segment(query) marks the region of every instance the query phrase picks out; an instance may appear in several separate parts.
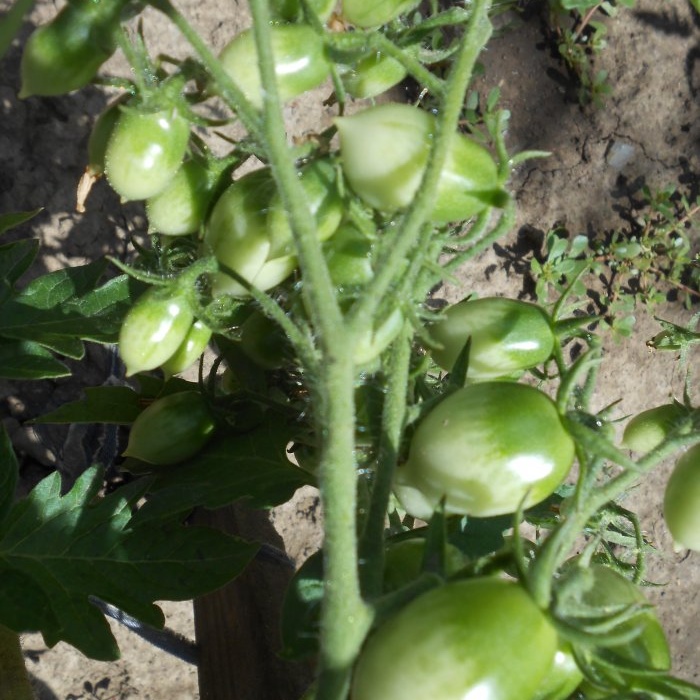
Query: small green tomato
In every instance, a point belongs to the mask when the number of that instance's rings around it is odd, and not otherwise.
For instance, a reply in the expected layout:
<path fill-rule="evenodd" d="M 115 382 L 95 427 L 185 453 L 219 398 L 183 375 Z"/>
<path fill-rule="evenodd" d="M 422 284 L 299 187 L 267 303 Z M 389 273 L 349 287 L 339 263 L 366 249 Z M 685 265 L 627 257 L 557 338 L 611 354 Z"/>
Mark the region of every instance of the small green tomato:
<path fill-rule="evenodd" d="M 664 499 L 664 517 L 669 530 L 677 546 L 700 552 L 700 445 L 696 445 L 688 450 L 678 461 L 667 483 Z"/>

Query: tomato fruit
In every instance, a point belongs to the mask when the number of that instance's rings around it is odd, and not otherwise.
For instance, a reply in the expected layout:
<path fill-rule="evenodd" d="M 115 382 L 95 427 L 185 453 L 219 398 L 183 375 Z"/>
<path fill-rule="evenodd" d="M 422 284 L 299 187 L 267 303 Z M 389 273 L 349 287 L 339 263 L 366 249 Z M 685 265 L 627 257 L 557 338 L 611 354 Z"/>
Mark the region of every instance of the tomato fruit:
<path fill-rule="evenodd" d="M 549 358 L 554 347 L 555 339 L 549 317 L 539 306 L 516 300 L 497 297 L 461 301 L 447 308 L 429 329 L 430 337 L 438 346 L 431 351 L 437 365 L 448 371 L 452 369 L 468 338 L 471 338 L 469 360 L 468 379 L 477 381 L 505 376 L 536 366 Z"/>
<path fill-rule="evenodd" d="M 640 452 L 647 452 L 657 447 L 666 437 L 686 411 L 682 405 L 675 403 L 658 406 L 644 411 L 632 418 L 627 424 L 623 434 L 622 445 L 628 449 Z"/>
<path fill-rule="evenodd" d="M 215 422 L 204 398 L 198 391 L 185 391 L 166 396 L 155 401 L 142 412 L 133 423 L 124 455 L 157 465 L 169 465 L 184 461 L 198 453 L 214 435 Z"/>
<path fill-rule="evenodd" d="M 391 103 L 372 107 L 351 116 L 335 118 L 340 139 L 341 165 L 351 187 L 368 205 L 383 212 L 392 212 L 410 205 L 418 190 L 426 167 L 435 126 L 434 116 L 420 109 L 404 104 Z M 439 180 L 434 207 L 430 217 L 436 224 L 466 219 L 491 206 L 503 205 L 505 195 L 501 189 L 496 165 L 487 150 L 464 135 L 455 132 L 452 137 L 448 155 Z"/>
<path fill-rule="evenodd" d="M 436 700 L 521 700 L 531 697 L 551 667 L 557 644 L 557 634 L 550 622 L 519 584 L 495 578 L 475 578 L 450 583 L 423 594 L 408 604 L 370 636 L 359 656 L 354 675 L 351 693 L 352 700 L 405 700 L 409 698 L 432 698 Z"/>
<path fill-rule="evenodd" d="M 400 62 L 389 56 L 384 55 L 379 52 L 375 52 L 361 59 L 347 72 L 342 74 L 342 82 L 347 94 L 356 99 L 366 99 L 380 95 L 399 83 L 406 77 L 407 71 Z"/>
<path fill-rule="evenodd" d="M 184 162 L 163 190 L 146 200 L 146 209 L 149 222 L 149 231 L 171 236 L 189 235 L 198 231 L 202 225 L 216 187 L 218 183 L 218 173 L 212 172 L 205 163 L 198 160 L 189 160 Z"/>
<path fill-rule="evenodd" d="M 407 463 L 397 469 L 395 492 L 407 512 L 427 521 L 441 499 L 445 496 L 445 512 L 482 517 L 513 513 L 524 498 L 525 508 L 538 503 L 551 494 L 568 473 L 574 458 L 574 442 L 563 426 L 555 404 L 545 394 L 530 386 L 503 382 L 483 382 L 459 389 L 437 404 L 419 424 L 411 440 Z"/>
<path fill-rule="evenodd" d="M 275 71 L 280 99 L 284 102 L 305 92 L 319 85 L 328 78 L 330 71 L 330 63 L 326 57 L 323 39 L 315 30 L 305 25 L 272 25 L 271 30 L 272 53 L 275 63 Z M 256 47 L 252 31 L 246 30 L 237 35 L 221 52 L 220 60 L 223 67 L 254 107 L 261 110 L 263 103 L 263 96 Z"/>
<path fill-rule="evenodd" d="M 270 9 L 273 19 L 277 19 L 287 22 L 301 22 L 304 18 L 304 12 L 300 0 L 271 0 L 270 5 Z M 336 0 L 309 0 L 308 5 L 321 22 L 325 22 L 331 15 L 336 4 Z"/>
<path fill-rule="evenodd" d="M 184 158 L 189 139 L 189 123 L 174 107 L 158 111 L 142 111 L 126 108 L 115 126 L 108 143 L 105 158 L 107 179 L 114 190 L 125 200 L 141 200 L 153 197 L 163 191 L 176 174 Z"/>
<path fill-rule="evenodd" d="M 548 673 L 540 684 L 535 694 L 530 700 L 567 700 L 583 680 L 583 675 L 576 663 L 571 646 L 567 641 L 560 640 L 552 665 Z"/>
<path fill-rule="evenodd" d="M 102 64 L 113 54 L 116 47 L 115 34 L 119 27 L 120 15 L 130 0 L 74 0 L 67 4 L 49 24 L 40 27 L 32 33 L 24 49 L 21 62 L 21 72 L 22 84 L 19 96 L 23 98 L 33 95 L 50 96 L 63 94 L 83 87 L 92 81 Z"/>
<path fill-rule="evenodd" d="M 331 238 L 325 242 L 323 248 L 326 261 L 333 284 L 338 288 L 339 292 L 357 292 L 372 279 L 374 274 L 370 258 L 372 243 L 356 228 L 351 224 L 345 223 L 340 225 Z"/>
<path fill-rule="evenodd" d="M 282 282 L 296 267 L 295 256 L 288 255 L 269 261 L 271 244 L 267 223 L 267 217 L 270 201 L 275 191 L 275 185 L 270 172 L 266 167 L 245 175 L 228 187 L 215 204 L 205 228 L 203 244 L 205 250 L 212 253 L 219 261 L 263 291 Z M 247 296 L 248 292 L 245 287 L 231 277 L 222 272 L 212 276 L 212 290 L 214 295 L 229 294 L 236 296 Z"/>
<path fill-rule="evenodd" d="M 343 0 L 342 7 L 342 14 L 349 22 L 363 28 L 367 28 L 385 24 L 414 8 L 419 4 L 419 0 L 380 0 L 376 1 L 366 0 Z"/>
<path fill-rule="evenodd" d="M 426 542 L 424 538 L 414 537 L 393 542 L 388 542 L 385 552 L 383 587 L 384 592 L 395 591 L 413 581 L 418 577 L 422 570 Z M 449 576 L 455 573 L 464 567 L 467 561 L 466 557 L 457 547 L 448 543 L 445 548 L 445 574 Z"/>
<path fill-rule="evenodd" d="M 677 462 L 666 486 L 664 501 L 664 517 L 668 528 L 676 544 L 682 547 L 696 551 L 700 551 L 700 445 L 696 445 L 688 450 Z"/>
<path fill-rule="evenodd" d="M 180 293 L 164 288 L 152 288 L 141 296 L 127 314 L 122 324 L 119 339 L 119 352 L 126 366 L 127 376 L 143 371 L 155 369 L 167 361 L 177 352 L 190 331 L 193 321 L 193 316 L 186 299 Z"/>
<path fill-rule="evenodd" d="M 201 320 L 196 320 L 191 326 L 185 337 L 178 348 L 160 367 L 167 377 L 183 372 L 196 362 L 205 350 L 212 335 L 212 331 Z"/>
<path fill-rule="evenodd" d="M 291 346 L 286 336 L 278 324 L 258 311 L 254 311 L 243 323 L 241 327 L 241 350 L 259 366 L 265 369 L 276 369 L 282 367 L 291 358 Z"/>

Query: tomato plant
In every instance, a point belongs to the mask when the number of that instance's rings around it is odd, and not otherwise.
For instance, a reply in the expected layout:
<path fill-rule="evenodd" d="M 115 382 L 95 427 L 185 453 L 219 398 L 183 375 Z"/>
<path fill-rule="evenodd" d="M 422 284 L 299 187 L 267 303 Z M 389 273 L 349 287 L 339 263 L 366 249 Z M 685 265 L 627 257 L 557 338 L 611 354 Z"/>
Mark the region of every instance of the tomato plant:
<path fill-rule="evenodd" d="M 212 437 L 216 425 L 206 401 L 200 392 L 192 391 L 183 391 L 157 399 L 141 413 L 131 427 L 128 444 L 124 455 L 152 464 L 162 466 L 176 464 L 192 457 L 200 451 Z"/>
<path fill-rule="evenodd" d="M 667 483 L 664 498 L 664 516 L 667 526 L 677 545 L 696 551 L 700 550 L 700 446 L 695 446 L 687 451 L 677 462 Z"/>
<path fill-rule="evenodd" d="M 472 696 L 490 700 L 519 700 L 532 696 L 552 665 L 557 643 L 556 631 L 520 585 L 495 578 L 475 578 L 443 585 L 418 597 L 378 628 L 368 640 L 359 658 L 353 678 L 352 700 L 396 700 L 419 696 L 456 700 Z"/>
<path fill-rule="evenodd" d="M 545 394 L 529 386 L 509 383 L 484 382 L 457 391 L 445 398 L 422 419 L 412 438 L 407 462 L 398 469 L 395 489 L 406 511 L 425 520 L 444 497 L 446 512 L 467 514 L 482 517 L 514 512 L 521 504 L 528 507 L 541 501 L 553 492 L 569 471 L 574 457 L 574 443 L 562 424 L 555 405 Z"/>
<path fill-rule="evenodd" d="M 463 301 L 447 308 L 429 329 L 431 341 L 435 344 L 431 355 L 444 370 L 451 370 L 469 338 L 471 339 L 468 376 L 469 380 L 481 380 L 501 377 L 536 366 L 549 358 L 554 347 L 555 340 L 551 322 L 544 310 L 535 305 L 507 298 L 495 297 Z"/>
<path fill-rule="evenodd" d="M 125 228 L 133 235 L 126 255 L 107 261 L 122 273 L 97 284 L 108 263 L 97 262 L 20 283 L 36 248 L 31 241 L 0 245 L 0 374 L 52 378 L 68 371 L 53 354 L 79 360 L 86 342 L 117 344 L 126 369 L 110 363 L 110 380 L 45 416 L 45 422 L 105 423 L 107 438 L 95 456 L 107 464 L 114 493 L 105 492 L 101 471 L 82 476 L 64 496 L 57 479 L 45 482 L 15 505 L 17 462 L 0 430 L 5 490 L 0 490 L 0 652 L 6 629 L 21 664 L 17 634 L 39 629 L 50 643 L 69 641 L 97 658 L 114 658 L 116 648 L 99 613 L 87 606 L 99 597 L 152 625 L 163 623 L 152 603 L 168 597 L 185 599 L 221 586 L 242 572 L 255 546 L 203 527 L 179 527 L 193 511 L 203 515 L 238 501 L 244 508 L 268 508 L 286 501 L 302 485 L 318 486 L 324 545 L 294 575 L 283 610 L 284 653 L 291 658 L 311 657 L 308 693 L 314 700 L 387 700 L 432 695 L 436 700 L 564 700 L 571 693 L 700 700 L 700 689 L 669 674 L 669 647 L 654 611 L 635 582 L 643 581 L 650 552 L 644 530 L 622 496 L 667 458 L 683 453 L 668 484 L 664 514 L 677 544 L 697 548 L 698 415 L 689 372 L 682 405 L 670 404 L 639 415 L 627 424 L 621 448 L 615 439 L 616 403 L 599 408 L 601 336 L 577 299 L 585 270 L 574 242 L 546 240 L 556 296 L 539 304 L 493 296 L 464 279 L 466 300 L 442 309 L 437 295 L 516 221 L 516 201 L 507 191 L 510 169 L 541 152 L 511 153 L 506 112 L 495 89 L 483 100 L 472 77 L 492 30 L 490 15 L 504 9 L 487 0 L 467 4 L 382 0 L 250 0 L 252 26 L 229 41 L 218 56 L 170 0 L 70 0 L 49 27 L 38 29 L 25 48 L 22 94 L 60 94 L 93 80 L 117 46 L 130 68 L 96 81 L 122 93 L 98 119 L 89 145 L 90 181 L 103 175 L 123 200 L 145 201 L 122 209 Z M 164 53 L 151 39 L 153 17 L 171 24 L 187 43 Z M 201 695 L 209 697 L 216 664 L 209 663 L 213 640 L 231 639 L 227 629 L 200 646 Z M 289 102 L 314 88 L 314 121 L 302 134 L 285 121 L 307 102 Z M 275 697 L 289 687 L 276 663 L 247 678 L 273 681 L 253 697 Z M 697 208 L 690 200 L 671 234 L 680 249 L 690 238 L 685 233 Z M 685 360 L 694 344 L 692 330 L 666 328 Z M 196 384 L 174 377 L 206 353 Z M 266 544 L 259 556 L 288 567 L 287 558 Z M 117 426 L 131 426 L 122 465 Z M 609 5 L 586 1 L 584 24 Z M 0 232 L 28 214 L 0 216 Z"/>

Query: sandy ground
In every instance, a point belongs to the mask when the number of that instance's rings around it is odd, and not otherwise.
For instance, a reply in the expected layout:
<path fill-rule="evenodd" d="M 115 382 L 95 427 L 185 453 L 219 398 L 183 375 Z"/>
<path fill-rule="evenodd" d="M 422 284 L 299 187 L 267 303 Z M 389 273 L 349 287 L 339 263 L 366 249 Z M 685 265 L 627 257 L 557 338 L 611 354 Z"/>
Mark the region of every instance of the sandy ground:
<path fill-rule="evenodd" d="M 544 48 L 540 24 L 533 18 L 493 42 L 484 56 L 484 86 L 500 86 L 503 105 L 513 112 L 508 140 L 511 150 L 536 149 L 551 151 L 552 157 L 520 166 L 511 183 L 519 204 L 518 225 L 498 251 L 489 251 L 461 273 L 466 286 L 490 293 L 520 294 L 524 281 L 506 262 L 505 252 L 527 225 L 543 231 L 562 221 L 575 234 L 620 227 L 623 206 L 642 182 L 655 186 L 674 184 L 698 189 L 700 121 L 696 110 L 700 80 L 700 27 L 683 0 L 640 0 L 636 8 L 608 21 L 608 47 L 599 62 L 609 73 L 614 92 L 601 109 L 578 107 L 561 81 L 562 65 Z M 19 48 L 35 25 L 51 17 L 62 3 L 39 0 L 0 72 L 0 154 L 4 165 L 0 174 L 0 212 L 45 206 L 45 213 L 17 234 L 39 235 L 44 251 L 34 273 L 81 263 L 105 253 L 120 254 L 128 232 L 141 225 L 143 214 L 138 203 L 120 209 L 116 196 L 104 184 L 97 187 L 83 216 L 74 213 L 74 189 L 85 163 L 85 151 L 91 123 L 108 101 L 97 87 L 56 99 L 17 100 Z M 152 647 L 114 624 L 124 657 L 114 665 L 90 661 L 63 644 L 47 651 L 39 635 L 29 635 L 24 639 L 28 668 L 37 680 L 37 697 L 43 700 L 109 699 L 192 700 L 198 699 L 196 669 Z M 649 578 L 666 586 L 649 590 L 657 604 L 672 647 L 675 673 L 697 683 L 700 679 L 700 627 L 694 623 L 700 613 L 700 555 L 675 554 L 661 514 L 661 497 L 666 470 L 660 470 L 632 494 L 629 504 L 640 513 L 645 530 L 659 551 L 650 558 Z M 682 381 L 673 354 L 649 353 L 644 342 L 658 330 L 653 320 L 641 314 L 633 336 L 622 343 L 608 342 L 601 374 L 599 408 L 621 398 L 620 416 L 660 404 L 682 393 Z M 51 432 L 39 440 L 19 427 L 19 422 L 74 397 L 78 388 L 63 381 L 26 385 L 7 382 L 1 385 L 0 416 L 14 430 L 26 466 L 23 476 L 28 485 L 52 469 Z M 219 49 L 246 21 L 246 10 L 229 1 L 180 0 L 179 4 L 214 47 Z M 314 496 L 304 493 L 301 507 L 293 505 L 271 516 L 287 541 L 291 555 L 302 559 L 314 546 L 318 536 L 315 524 L 302 518 Z M 177 53 L 177 33 L 149 11 L 145 27 L 164 52 Z M 194 635 L 191 605 L 164 603 L 168 626 L 190 637 Z M 301 132 L 315 111 L 299 100 L 289 105 L 287 114 Z M 90 366 L 81 370 L 85 385 L 104 371 L 105 358 L 95 351 Z M 658 312 L 662 317 L 682 321 L 690 315 L 671 304 Z M 450 299 L 461 296 L 457 286 L 444 290 Z M 71 479 L 81 466 L 75 462 L 64 476 Z M 0 12 L 9 6 L 8 0 L 0 0 Z"/>

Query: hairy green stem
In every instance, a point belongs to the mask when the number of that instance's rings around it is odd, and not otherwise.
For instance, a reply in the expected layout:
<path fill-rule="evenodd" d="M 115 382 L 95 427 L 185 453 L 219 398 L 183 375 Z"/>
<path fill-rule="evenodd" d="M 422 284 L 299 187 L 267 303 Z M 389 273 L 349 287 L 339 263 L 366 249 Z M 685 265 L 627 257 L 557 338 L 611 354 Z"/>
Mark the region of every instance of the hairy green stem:
<path fill-rule="evenodd" d="M 0 624 L 0 698 L 5 698 L 13 700 L 33 700 L 34 696 L 25 665 L 18 634 L 4 626 Z"/>
<path fill-rule="evenodd" d="M 406 412 L 408 374 L 410 369 L 411 345 L 413 330 L 410 323 L 405 323 L 401 333 L 393 344 L 388 371 L 388 379 L 384 401 L 382 420 L 382 429 L 368 513 L 360 544 L 360 557 L 362 564 L 362 580 L 364 593 L 371 599 L 381 594 L 384 565 L 384 540 L 383 533 L 399 450 Z"/>
<path fill-rule="evenodd" d="M 317 700 L 343 700 L 347 695 L 352 667 L 372 620 L 372 612 L 364 602 L 360 591 L 356 526 L 357 474 L 355 460 L 354 349 L 360 334 L 348 332 L 335 293 L 303 188 L 289 153 L 284 121 L 276 84 L 274 58 L 272 54 L 269 10 L 266 0 L 252 0 L 253 29 L 263 89 L 263 129 L 269 160 L 282 202 L 288 214 L 302 274 L 302 295 L 317 336 L 321 360 L 312 379 L 312 390 L 315 400 L 316 424 L 320 440 L 319 484 L 324 511 L 324 597 L 321 620 Z"/>

